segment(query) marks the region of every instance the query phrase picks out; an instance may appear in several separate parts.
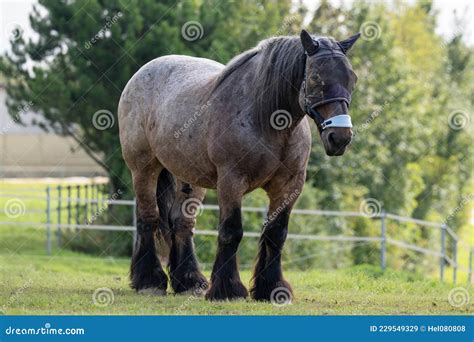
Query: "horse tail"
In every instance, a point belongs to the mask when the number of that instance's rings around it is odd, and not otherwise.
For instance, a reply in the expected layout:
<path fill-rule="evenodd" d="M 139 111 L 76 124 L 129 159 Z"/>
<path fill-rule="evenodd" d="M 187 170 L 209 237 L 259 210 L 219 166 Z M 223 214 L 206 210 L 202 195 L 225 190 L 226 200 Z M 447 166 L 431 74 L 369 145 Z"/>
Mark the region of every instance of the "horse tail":
<path fill-rule="evenodd" d="M 172 224 L 170 214 L 176 195 L 176 184 L 174 176 L 167 169 L 163 169 L 158 178 L 156 193 L 157 203 L 159 211 L 160 220 L 159 227 L 158 242 L 160 246 L 158 249 L 160 255 L 159 256 L 163 265 L 168 265 L 172 241 Z"/>

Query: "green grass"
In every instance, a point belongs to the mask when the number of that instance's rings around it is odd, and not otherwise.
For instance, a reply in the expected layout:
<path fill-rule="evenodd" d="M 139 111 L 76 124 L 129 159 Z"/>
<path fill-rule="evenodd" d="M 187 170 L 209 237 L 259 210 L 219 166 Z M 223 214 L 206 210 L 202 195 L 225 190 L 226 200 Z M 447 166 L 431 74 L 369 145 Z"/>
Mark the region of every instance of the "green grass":
<path fill-rule="evenodd" d="M 286 272 L 287 279 L 292 283 L 295 293 L 295 297 L 291 305 L 276 307 L 269 303 L 258 303 L 251 300 L 212 303 L 200 298 L 188 295 L 169 295 L 165 297 L 156 297 L 136 294 L 128 287 L 128 260 L 96 258 L 69 253 L 50 257 L 27 255 L 0 255 L 0 304 L 4 305 L 3 310 L 5 314 L 109 314 L 153 315 L 196 314 L 231 315 L 235 314 L 272 315 L 413 314 L 473 314 L 472 303 L 457 309 L 448 303 L 448 296 L 451 286 L 421 279 L 410 274 L 390 272 L 383 274 L 373 267 L 366 266 L 334 271 L 317 270 L 301 272 L 295 271 Z M 105 287 L 113 291 L 114 302 L 104 308 L 93 304 L 93 294 L 96 289 Z M 249 282 L 250 272 L 246 270 L 241 273 L 244 284 Z M 471 287 L 470 295 L 473 299 L 474 293 Z"/>
<path fill-rule="evenodd" d="M 166 298 L 138 295 L 128 287 L 128 270 L 129 260 L 106 257 L 93 257 L 62 249 L 54 248 L 52 257 L 45 255 L 43 229 L 8 227 L 0 227 L 0 309 L 6 314 L 186 314 L 232 314 L 273 315 L 383 314 L 470 314 L 474 311 L 471 303 L 457 309 L 448 303 L 448 294 L 453 285 L 440 283 L 436 280 L 428 280 L 411 273 L 388 271 L 383 273 L 375 266 L 362 266 L 338 270 L 286 271 L 285 276 L 294 287 L 295 297 L 291 305 L 276 307 L 269 303 L 259 303 L 249 300 L 244 300 L 227 303 L 213 303 L 188 295 L 174 295 L 170 293 Z M 92 297 L 95 290 L 103 287 L 111 289 L 114 295 L 114 303 L 104 307 L 94 305 Z M 242 270 L 243 283 L 248 284 L 251 274 L 250 270 Z M 470 288 L 470 297 L 474 299 L 474 291 Z"/>

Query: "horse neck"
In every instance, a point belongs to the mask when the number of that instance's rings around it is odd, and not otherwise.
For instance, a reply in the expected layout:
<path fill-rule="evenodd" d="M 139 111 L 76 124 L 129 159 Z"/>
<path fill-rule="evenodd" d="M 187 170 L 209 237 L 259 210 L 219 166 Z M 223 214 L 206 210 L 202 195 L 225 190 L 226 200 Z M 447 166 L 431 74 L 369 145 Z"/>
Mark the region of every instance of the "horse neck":
<path fill-rule="evenodd" d="M 303 80 L 304 68 L 303 64 L 300 77 L 296 77 L 293 70 L 288 69 L 284 71 L 287 73 L 274 73 L 270 76 L 274 78 L 269 81 L 282 86 L 272 90 L 275 92 L 271 94 L 267 94 L 267 89 L 261 89 L 260 93 L 255 93 L 254 104 L 258 101 L 260 96 L 271 96 L 270 101 L 278 102 L 278 106 L 264 111 L 260 117 L 257 117 L 261 124 L 268 124 L 273 113 L 278 110 L 285 111 L 291 115 L 291 121 L 292 123 L 290 127 L 281 131 L 273 129 L 267 130 L 268 126 L 262 125 L 259 127 L 264 135 L 268 133 L 272 134 L 283 135 L 291 134 L 305 116 L 305 112 L 301 109 L 299 98 Z M 258 71 L 257 65 L 262 61 L 257 59 L 256 59 L 251 62 L 247 72 L 255 75 Z M 258 110 L 258 106 L 256 106 L 257 111 L 255 115 L 259 116 Z M 290 82 L 291 86 L 283 83 L 285 82 Z M 268 77 L 268 75 L 262 75 L 262 77 Z"/>
<path fill-rule="evenodd" d="M 262 64 L 267 63 L 263 54 L 257 53 L 255 51 L 249 51 L 237 62 L 238 66 L 234 68 L 232 72 L 222 77 L 222 75 L 218 75 L 212 88 L 211 96 L 219 100 L 228 111 L 238 111 L 246 112 L 254 116 L 252 121 L 255 123 L 255 129 L 260 130 L 263 135 L 286 135 L 294 130 L 305 115 L 299 103 L 299 94 L 303 80 L 304 66 L 301 66 L 301 71 L 297 73 L 289 67 L 285 74 L 272 72 L 266 67 L 261 73 Z M 280 131 L 274 129 L 270 127 L 270 121 L 271 115 L 277 110 L 284 110 L 290 114 L 292 125 L 287 129 Z M 240 94 L 247 94 L 245 100 L 239 102 L 229 101 L 229 93 Z M 269 99 L 266 103 L 270 108 L 259 107 L 259 101 L 265 96 Z M 277 84 L 279 87 L 271 87 L 270 91 L 262 85 L 266 84 Z M 291 86 L 288 84 L 282 82 L 291 82 Z M 274 103 L 279 102 L 277 106 Z"/>

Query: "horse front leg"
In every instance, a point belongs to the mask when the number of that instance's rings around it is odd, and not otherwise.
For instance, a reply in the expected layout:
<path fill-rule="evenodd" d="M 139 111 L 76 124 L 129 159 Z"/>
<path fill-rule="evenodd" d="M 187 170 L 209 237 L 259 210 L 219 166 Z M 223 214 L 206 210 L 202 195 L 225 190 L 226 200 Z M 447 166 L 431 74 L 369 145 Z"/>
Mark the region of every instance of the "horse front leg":
<path fill-rule="evenodd" d="M 220 219 L 218 235 L 218 244 L 217 253 L 211 276 L 211 284 L 209 289 L 206 294 L 206 299 L 213 301 L 216 300 L 230 300 L 248 297 L 248 291 L 242 283 L 239 274 L 236 254 L 243 235 L 242 219 L 241 214 L 241 202 L 245 189 L 244 184 L 237 179 L 227 175 L 224 180 L 219 180 L 218 185 L 218 199 L 220 210 Z"/>
<path fill-rule="evenodd" d="M 253 283 L 250 291 L 253 299 L 261 301 L 278 300 L 277 295 L 282 294 L 290 300 L 293 296 L 293 292 L 289 283 L 284 279 L 281 264 L 281 259 L 282 251 L 288 232 L 288 224 L 292 208 L 296 200 L 300 194 L 304 183 L 304 173 L 294 178 L 287 184 L 286 178 L 272 180 L 265 189 L 270 199 L 270 204 L 267 219 L 264 225 L 259 243 L 259 249 L 253 277 Z"/>

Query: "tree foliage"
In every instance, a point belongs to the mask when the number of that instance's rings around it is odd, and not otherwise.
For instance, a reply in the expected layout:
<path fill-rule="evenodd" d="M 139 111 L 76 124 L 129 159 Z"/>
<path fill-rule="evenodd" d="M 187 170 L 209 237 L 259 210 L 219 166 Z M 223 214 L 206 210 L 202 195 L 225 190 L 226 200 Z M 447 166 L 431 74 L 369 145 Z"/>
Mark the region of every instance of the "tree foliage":
<path fill-rule="evenodd" d="M 470 180 L 472 169 L 472 127 L 468 122 L 460 127 L 454 127 L 451 115 L 458 113 L 468 120 L 473 107 L 472 76 L 472 49 L 462 43 L 462 30 L 446 43 L 435 32 L 435 17 L 429 2 L 413 4 L 396 3 L 394 8 L 381 4 L 376 5 L 357 2 L 350 8 L 344 10 L 332 8 L 327 2 L 319 10 L 324 8 L 327 13 L 321 13 L 313 19 L 312 27 L 335 27 L 333 35 L 339 38 L 363 28 L 365 23 L 372 22 L 376 24 L 379 36 L 375 39 L 367 38 L 359 41 L 351 52 L 351 59 L 359 78 L 351 110 L 356 122 L 355 139 L 351 150 L 342 158 L 336 159 L 325 157 L 318 141 L 314 139 L 313 155 L 310 161 L 310 179 L 315 186 L 327 192 L 326 204 L 336 208 L 347 207 L 343 198 L 354 189 L 380 201 L 386 210 L 406 215 L 441 220 L 455 207 L 460 197 L 467 194 L 472 187 Z"/>

